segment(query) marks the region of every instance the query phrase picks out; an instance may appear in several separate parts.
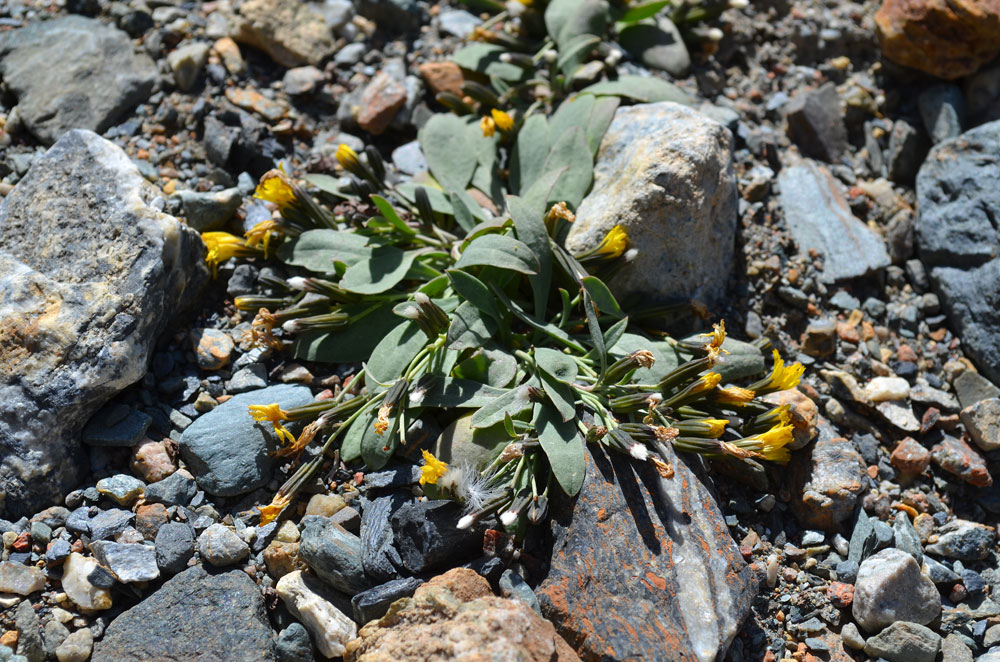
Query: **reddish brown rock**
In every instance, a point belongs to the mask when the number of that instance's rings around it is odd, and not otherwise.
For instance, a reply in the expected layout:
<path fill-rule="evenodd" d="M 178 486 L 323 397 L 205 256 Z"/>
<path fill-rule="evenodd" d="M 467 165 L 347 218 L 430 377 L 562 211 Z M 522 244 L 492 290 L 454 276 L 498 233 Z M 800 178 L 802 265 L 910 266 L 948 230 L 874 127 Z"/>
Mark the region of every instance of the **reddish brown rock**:
<path fill-rule="evenodd" d="M 494 596 L 485 579 L 467 568 L 456 568 L 420 586 L 412 598 L 404 598 L 394 603 L 385 616 L 364 626 L 356 638 L 347 644 L 344 662 L 427 662 L 453 659 L 472 660 L 519 660 L 525 662 L 574 662 L 580 660 L 551 625 L 523 603 Z"/>
<path fill-rule="evenodd" d="M 902 474 L 912 476 L 922 473 L 927 467 L 930 461 L 930 452 L 918 442 L 910 437 L 906 437 L 894 449 L 890 457 L 891 462 Z"/>
<path fill-rule="evenodd" d="M 147 439 L 133 450 L 132 469 L 140 475 L 146 483 L 157 482 L 166 478 L 177 470 L 177 462 L 175 457 L 169 452 L 165 443 L 161 441 L 153 441 Z"/>
<path fill-rule="evenodd" d="M 957 79 L 971 74 L 1000 53 L 1000 0 L 886 0 L 875 16 L 877 31 L 883 54 L 892 61 L 949 80 Z"/>
<path fill-rule="evenodd" d="M 166 508 L 163 504 L 155 503 L 156 504 L 142 505 L 136 511 L 136 529 L 148 540 L 154 540 L 160 527 L 170 519 Z"/>
<path fill-rule="evenodd" d="M 943 440 L 932 448 L 931 452 L 933 460 L 938 466 L 973 486 L 986 487 L 992 485 L 992 478 L 987 468 L 984 458 L 963 440 L 946 435 Z"/>
<path fill-rule="evenodd" d="M 665 659 L 704 662 L 723 658 L 757 592 L 756 576 L 744 561 L 710 492 L 684 461 L 670 452 L 674 476 L 664 480 L 649 463 L 636 464 L 620 454 L 607 455 L 599 449 L 590 449 L 584 485 L 574 503 L 553 503 L 553 550 L 548 574 L 536 591 L 544 614 L 584 660 L 650 660 Z"/>
<path fill-rule="evenodd" d="M 858 497 L 868 480 L 862 458 L 852 443 L 842 437 L 821 439 L 806 451 L 794 455 L 791 467 L 791 477 L 795 496 L 792 501 L 793 511 L 802 524 L 809 528 L 818 528 L 830 532 L 835 531 L 852 516 Z"/>
<path fill-rule="evenodd" d="M 435 93 L 448 92 L 463 97 L 462 86 L 464 79 L 460 67 L 452 61 L 443 62 L 428 62 L 420 65 L 418 71 L 430 88 Z"/>
<path fill-rule="evenodd" d="M 827 589 L 827 595 L 833 605 L 839 608 L 845 608 L 851 606 L 854 598 L 855 589 L 854 585 L 835 581 L 830 584 Z"/>
<path fill-rule="evenodd" d="M 407 95 L 405 87 L 386 72 L 379 72 L 367 85 L 361 96 L 358 110 L 357 121 L 359 126 L 373 135 L 381 134 L 386 130 L 399 110 L 403 108 L 407 99 Z"/>

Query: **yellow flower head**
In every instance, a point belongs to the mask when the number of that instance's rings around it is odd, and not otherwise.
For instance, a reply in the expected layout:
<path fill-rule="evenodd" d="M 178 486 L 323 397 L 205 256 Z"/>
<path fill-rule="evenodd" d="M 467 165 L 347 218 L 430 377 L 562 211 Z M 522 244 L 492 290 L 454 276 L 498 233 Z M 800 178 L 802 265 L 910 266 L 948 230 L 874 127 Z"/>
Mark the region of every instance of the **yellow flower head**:
<path fill-rule="evenodd" d="M 217 265 L 234 257 L 243 257 L 255 255 L 259 252 L 254 247 L 248 246 L 245 240 L 229 233 L 216 231 L 202 233 L 201 237 L 207 248 L 206 261 L 212 268 L 214 277 L 217 273 Z"/>
<path fill-rule="evenodd" d="M 713 401 L 720 404 L 735 406 L 741 406 L 753 400 L 755 396 L 755 392 L 745 388 L 732 386 L 732 387 L 718 389 L 712 396 Z"/>
<path fill-rule="evenodd" d="M 423 450 L 422 453 L 424 464 L 421 468 L 421 476 L 418 482 L 422 485 L 427 484 L 436 484 L 439 479 L 448 471 L 448 464 L 439 460 L 427 450 Z"/>
<path fill-rule="evenodd" d="M 777 350 L 773 350 L 774 364 L 770 379 L 770 383 L 769 390 L 779 391 L 794 388 L 798 385 L 805 370 L 805 366 L 797 362 L 787 366 L 784 363 Z"/>
<path fill-rule="evenodd" d="M 713 324 L 713 332 L 711 333 L 702 334 L 703 337 L 709 338 L 709 341 L 704 348 L 711 353 L 713 349 L 718 351 L 721 347 L 726 337 L 725 324 L 724 319 L 717 324 Z"/>
<path fill-rule="evenodd" d="M 358 155 L 354 150 L 345 143 L 341 143 L 336 151 L 335 156 L 337 161 L 343 169 L 349 172 L 354 173 L 361 168 L 361 166 Z"/>
<path fill-rule="evenodd" d="M 790 453 L 786 446 L 793 440 L 793 427 L 790 425 L 777 426 L 766 432 L 751 438 L 755 441 L 761 444 L 760 454 L 766 459 L 782 463 L 787 462 L 790 458 Z"/>
<path fill-rule="evenodd" d="M 278 494 L 274 498 L 270 504 L 259 508 L 261 514 L 260 519 L 260 525 L 264 526 L 275 520 L 290 502 L 290 496 Z"/>
<path fill-rule="evenodd" d="M 257 223 L 249 230 L 245 234 L 247 246 L 253 248 L 262 247 L 265 257 L 267 256 L 270 242 L 272 234 L 281 234 L 282 230 L 282 226 L 275 220 L 269 219 Z"/>
<path fill-rule="evenodd" d="M 709 372 L 699 378 L 699 382 L 696 382 L 697 386 L 697 392 L 714 389 L 718 385 L 721 380 L 721 373 Z"/>
<path fill-rule="evenodd" d="M 510 131 L 514 126 L 514 120 L 509 114 L 504 111 L 495 108 L 491 110 L 491 115 L 496 127 L 505 132 Z"/>
<path fill-rule="evenodd" d="M 708 435 L 713 438 L 717 438 L 721 436 L 729 422 L 727 419 L 702 419 L 698 422 L 708 426 Z"/>
<path fill-rule="evenodd" d="M 254 420 L 259 422 L 268 421 L 272 423 L 275 432 L 282 443 L 294 444 L 296 440 L 293 434 L 282 425 L 282 421 L 290 420 L 286 411 L 282 410 L 277 403 L 265 405 L 250 405 L 248 408 L 251 416 Z"/>
<path fill-rule="evenodd" d="M 620 225 L 615 225 L 604 238 L 596 250 L 596 255 L 606 258 L 618 258 L 627 250 L 629 242 L 625 229 Z"/>
<path fill-rule="evenodd" d="M 281 210 L 295 203 L 297 198 L 294 186 L 283 170 L 273 169 L 265 173 L 261 178 L 253 197 L 276 204 Z"/>
<path fill-rule="evenodd" d="M 492 117 L 484 116 L 480 122 L 480 126 L 483 137 L 489 138 L 494 136 L 496 129 L 496 124 Z"/>
<path fill-rule="evenodd" d="M 790 404 L 785 403 L 768 413 L 778 418 L 781 426 L 787 426 L 791 424 L 791 419 Z"/>

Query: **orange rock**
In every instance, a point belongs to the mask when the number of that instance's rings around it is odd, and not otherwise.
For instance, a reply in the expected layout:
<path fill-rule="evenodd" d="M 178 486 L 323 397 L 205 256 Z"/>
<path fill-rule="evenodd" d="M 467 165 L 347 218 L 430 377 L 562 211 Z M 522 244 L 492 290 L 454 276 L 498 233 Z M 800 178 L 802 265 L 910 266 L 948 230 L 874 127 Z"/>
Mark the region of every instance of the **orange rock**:
<path fill-rule="evenodd" d="M 136 529 L 148 540 L 154 540 L 160 527 L 168 521 L 169 517 L 166 507 L 161 503 L 141 505 L 136 511 Z"/>
<path fill-rule="evenodd" d="M 373 135 L 378 135 L 384 132 L 389 126 L 396 114 L 406 104 L 407 96 L 405 87 L 387 73 L 381 71 L 368 84 L 361 95 L 357 120 L 359 126 Z"/>
<path fill-rule="evenodd" d="M 0 635 L 0 645 L 6 646 L 12 650 L 16 648 L 19 638 L 19 633 L 15 630 L 9 630 Z"/>
<path fill-rule="evenodd" d="M 900 442 L 893 451 L 890 457 L 891 464 L 906 475 L 917 475 L 924 471 L 930 462 L 930 452 L 923 446 L 911 437 L 907 437 Z"/>
<path fill-rule="evenodd" d="M 892 61 L 951 81 L 972 74 L 981 66 L 1000 54 L 1000 0 L 886 0 L 875 16 L 877 31 L 883 54 Z"/>
<path fill-rule="evenodd" d="M 430 62 L 419 65 L 418 71 L 428 85 L 434 93 L 447 92 L 462 96 L 462 86 L 464 79 L 460 67 L 453 62 L 448 61 L 444 62 Z"/>

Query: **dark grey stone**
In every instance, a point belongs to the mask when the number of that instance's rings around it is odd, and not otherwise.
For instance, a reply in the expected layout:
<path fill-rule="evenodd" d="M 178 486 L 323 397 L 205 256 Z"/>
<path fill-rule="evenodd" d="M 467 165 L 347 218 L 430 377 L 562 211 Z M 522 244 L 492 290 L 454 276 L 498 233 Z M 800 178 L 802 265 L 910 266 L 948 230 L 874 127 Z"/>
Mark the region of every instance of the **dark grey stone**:
<path fill-rule="evenodd" d="M 46 658 L 39 619 L 29 600 L 22 600 L 14 614 L 14 626 L 19 634 L 18 638 L 17 653 L 23 656 L 29 662 L 44 662 Z"/>
<path fill-rule="evenodd" d="M 68 541 L 61 539 L 56 539 L 47 548 L 44 558 L 49 565 L 61 564 L 71 554 L 71 547 Z"/>
<path fill-rule="evenodd" d="M 836 88 L 833 83 L 828 83 L 820 88 L 800 93 L 794 97 L 786 106 L 789 136 L 805 155 L 831 163 L 837 163 L 847 148 L 847 133 Z"/>
<path fill-rule="evenodd" d="M 923 558 L 923 553 L 919 535 L 916 531 L 908 515 L 904 512 L 898 512 L 895 517 L 893 522 L 894 538 L 894 546 L 898 549 L 907 553 L 914 557 L 918 564 L 922 562 Z"/>
<path fill-rule="evenodd" d="M 972 359 L 985 377 L 994 382 L 1000 381 L 1000 328 L 1000 259 L 995 259 L 980 266 L 966 270 L 948 267 L 935 267 L 931 273 L 932 280 L 952 329 L 962 340 L 963 349 L 968 357 Z"/>
<path fill-rule="evenodd" d="M 169 660 L 225 660 L 229 662 L 274 662 L 276 658 L 273 633 L 269 623 L 261 591 L 242 570 L 234 570 L 217 574 L 209 574 L 200 566 L 194 566 L 170 579 L 142 602 L 121 614 L 108 626 L 101 641 L 95 644 L 92 662 L 143 662 L 154 659 Z"/>
<path fill-rule="evenodd" d="M 103 540 L 112 538 L 134 522 L 135 514 L 127 510 L 117 509 L 111 509 L 98 511 L 96 515 L 90 517 L 87 523 L 89 527 L 89 534 L 92 540 Z"/>
<path fill-rule="evenodd" d="M 781 206 L 784 211 L 785 221 L 802 254 L 807 254 L 810 249 L 815 249 L 823 259 L 824 268 L 820 278 L 825 283 L 867 276 L 890 265 L 890 260 L 882 239 L 852 214 L 843 195 L 828 170 L 810 161 L 805 162 L 783 169 L 779 176 Z"/>
<path fill-rule="evenodd" d="M 982 400 L 996 398 L 1000 398 L 1000 388 L 981 375 L 970 370 L 965 370 L 953 381 L 953 386 L 960 405 L 963 409 L 974 405 Z"/>
<path fill-rule="evenodd" d="M 366 576 L 375 582 L 386 582 L 398 577 L 398 568 L 402 568 L 402 560 L 394 545 L 394 534 L 390 519 L 394 512 L 410 501 L 411 497 L 397 492 L 365 502 L 363 506 L 360 527 L 360 535 L 362 546 L 362 562 Z"/>
<path fill-rule="evenodd" d="M 952 585 L 960 579 L 959 575 L 950 568 L 928 556 L 924 556 L 923 561 L 923 566 L 928 577 L 936 584 Z"/>
<path fill-rule="evenodd" d="M 353 609 L 354 620 L 362 625 L 385 615 L 390 605 L 398 599 L 412 596 L 418 586 L 424 583 L 424 580 L 414 577 L 409 577 L 390 581 L 357 594 L 352 597 L 351 601 Z"/>
<path fill-rule="evenodd" d="M 162 503 L 168 506 L 179 505 L 188 505 L 197 493 L 197 485 L 194 479 L 182 471 L 177 471 L 161 481 L 147 485 L 144 499 L 149 503 Z"/>
<path fill-rule="evenodd" d="M 241 205 L 243 199 L 239 188 L 231 188 L 222 191 L 214 192 L 204 192 L 188 190 L 180 191 L 177 195 L 180 199 L 184 217 L 187 221 L 188 225 L 201 232 L 221 229 Z"/>
<path fill-rule="evenodd" d="M 922 132 L 904 119 L 900 118 L 895 121 L 890 136 L 887 153 L 888 169 L 888 176 L 892 181 L 904 184 L 912 184 L 925 157 L 929 148 L 928 141 Z"/>
<path fill-rule="evenodd" d="M 52 144 L 68 130 L 80 128 L 102 133 L 114 124 L 127 110 L 147 99 L 157 78 L 156 66 L 149 56 L 135 52 L 131 39 L 126 33 L 95 20 L 76 16 L 66 16 L 47 21 L 32 22 L 26 27 L 0 34 L 0 73 L 6 85 L 18 98 L 18 114 L 30 132 L 45 144 Z"/>
<path fill-rule="evenodd" d="M 309 403 L 313 399 L 310 390 L 304 386 L 282 384 L 238 395 L 200 417 L 184 431 L 180 441 L 181 454 L 202 489 L 215 496 L 233 496 L 248 493 L 266 484 L 270 479 L 275 463 L 272 453 L 278 448 L 271 422 L 258 423 L 250 416 L 248 405 L 278 403 L 284 410 Z"/>
<path fill-rule="evenodd" d="M 481 548 L 483 533 L 475 528 L 459 529 L 455 525 L 461 517 L 461 507 L 454 502 L 445 500 L 415 501 L 405 504 L 391 515 L 391 521 L 394 537 L 394 544 L 399 554 L 404 569 L 413 574 L 439 569 L 446 565 L 450 567 L 458 564 Z"/>
<path fill-rule="evenodd" d="M 370 489 L 380 489 L 406 487 L 415 484 L 419 481 L 421 473 L 419 466 L 411 464 L 402 464 L 380 471 L 364 474 L 364 486 Z"/>
<path fill-rule="evenodd" d="M 138 410 L 129 412 L 123 419 L 110 425 L 105 421 L 100 419 L 102 411 L 87 423 L 82 432 L 82 442 L 94 446 L 131 447 L 136 445 L 142 440 L 153 419 L 147 414 Z"/>
<path fill-rule="evenodd" d="M 499 588 L 501 593 L 504 597 L 522 602 L 526 604 L 541 615 L 541 610 L 537 597 L 534 592 L 520 574 L 512 569 L 507 569 L 502 574 L 499 581 Z"/>
<path fill-rule="evenodd" d="M 850 538 L 848 560 L 853 561 L 859 564 L 863 561 L 875 551 L 876 540 L 875 535 L 874 526 L 871 520 L 863 508 L 859 508 L 857 514 L 857 518 Z"/>
<path fill-rule="evenodd" d="M 851 560 L 847 560 L 839 562 L 836 567 L 837 580 L 847 583 L 854 583 L 859 569 L 859 565 L 857 561 Z"/>
<path fill-rule="evenodd" d="M 265 365 L 258 363 L 254 363 L 235 372 L 227 384 L 227 391 L 231 394 L 238 394 L 261 389 L 267 387 L 267 369 Z"/>
<path fill-rule="evenodd" d="M 156 535 L 155 542 L 156 562 L 161 571 L 168 574 L 175 574 L 184 570 L 187 566 L 187 562 L 193 556 L 195 549 L 195 542 L 194 533 L 190 525 L 180 522 L 168 522 L 160 527 Z"/>
<path fill-rule="evenodd" d="M 90 131 L 72 130 L 39 159 L 0 206 L 0 329 L 19 329 L 26 319 L 46 320 L 47 333 L 30 335 L 30 341 L 13 341 L 0 350 L 0 363 L 10 368 L 0 379 L 4 395 L 0 406 L 0 492 L 6 495 L 0 514 L 17 517 L 62 500 L 62 495 L 77 484 L 87 463 L 80 457 L 79 436 L 84 423 L 117 392 L 141 379 L 158 334 L 183 305 L 192 302 L 207 277 L 202 243 L 197 233 L 147 204 L 160 193 L 145 181 L 121 149 Z"/>
<path fill-rule="evenodd" d="M 371 581 L 366 577 L 362 559 L 362 543 L 360 538 L 332 522 L 329 517 L 315 516 L 308 516 L 302 519 L 302 528 L 299 549 L 299 555 L 318 576 L 335 588 L 350 594 L 354 594 L 371 587 Z"/>
<path fill-rule="evenodd" d="M 276 642 L 276 654 L 278 662 L 312 662 L 315 658 L 313 647 L 309 633 L 303 625 L 294 621 L 279 633 Z"/>
<path fill-rule="evenodd" d="M 406 30 L 415 29 L 427 20 L 426 13 L 417 0 L 357 0 L 355 6 L 359 14 L 374 21 L 379 25 L 391 25 L 398 30 Z"/>
<path fill-rule="evenodd" d="M 95 541 L 89 546 L 98 562 L 110 569 L 118 581 L 124 583 L 145 582 L 157 579 L 160 573 L 157 564 L 155 547 L 142 544 L 126 543 L 119 543 L 107 541 Z"/>

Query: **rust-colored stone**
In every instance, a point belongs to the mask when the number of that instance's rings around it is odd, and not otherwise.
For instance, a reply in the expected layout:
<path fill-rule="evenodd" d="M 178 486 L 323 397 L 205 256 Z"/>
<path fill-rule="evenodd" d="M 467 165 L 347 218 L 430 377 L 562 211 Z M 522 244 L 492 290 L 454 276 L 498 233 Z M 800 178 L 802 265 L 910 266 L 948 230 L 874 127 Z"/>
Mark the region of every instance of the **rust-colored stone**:
<path fill-rule="evenodd" d="M 907 437 L 900 442 L 893 451 L 890 457 L 891 464 L 905 475 L 913 476 L 921 473 L 926 469 L 930 461 L 930 452 L 918 442 L 911 437 Z"/>
<path fill-rule="evenodd" d="M 13 551 L 22 552 L 30 550 L 31 544 L 31 534 L 26 531 L 19 534 L 12 544 Z"/>
<path fill-rule="evenodd" d="M 363 129 L 374 135 L 382 134 L 389 126 L 399 110 L 403 108 L 407 99 L 407 95 L 405 87 L 386 72 L 379 72 L 369 83 L 361 95 L 357 118 L 358 125 Z"/>
<path fill-rule="evenodd" d="M 447 92 L 462 96 L 462 86 L 464 79 L 460 67 L 452 61 L 428 62 L 420 65 L 418 71 L 432 91 L 436 93 Z"/>
<path fill-rule="evenodd" d="M 892 61 L 944 79 L 953 80 L 972 74 L 981 66 L 1000 54 L 1000 0 L 886 0 L 875 16 L 877 31 L 883 54 Z"/>
<path fill-rule="evenodd" d="M 161 526 L 169 521 L 169 516 L 166 507 L 160 503 L 150 504 L 140 506 L 136 511 L 136 529 L 148 540 L 155 540 L 156 534 Z"/>
<path fill-rule="evenodd" d="M 979 487 L 986 487 L 991 486 L 993 481 L 983 457 L 964 440 L 949 436 L 945 436 L 942 441 L 931 449 L 932 460 L 944 470 L 957 476 L 971 485 Z"/>
<path fill-rule="evenodd" d="M 853 602 L 855 589 L 854 585 L 841 582 L 832 582 L 827 589 L 827 596 L 833 605 L 839 608 L 845 608 L 850 606 Z"/>

